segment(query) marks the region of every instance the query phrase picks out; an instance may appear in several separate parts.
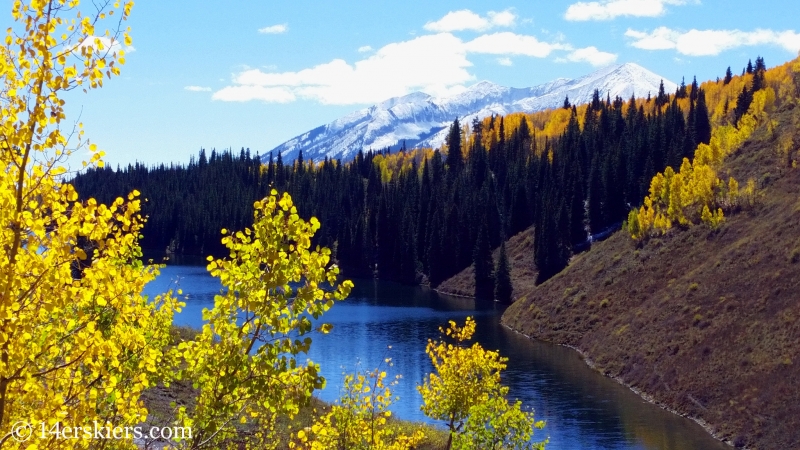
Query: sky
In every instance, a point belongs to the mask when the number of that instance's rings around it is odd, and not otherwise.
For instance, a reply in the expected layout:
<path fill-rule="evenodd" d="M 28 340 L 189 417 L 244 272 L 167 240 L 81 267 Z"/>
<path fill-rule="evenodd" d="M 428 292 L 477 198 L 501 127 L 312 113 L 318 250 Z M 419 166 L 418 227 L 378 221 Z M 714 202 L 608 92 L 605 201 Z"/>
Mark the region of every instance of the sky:
<path fill-rule="evenodd" d="M 138 161 L 148 164 L 185 163 L 201 149 L 248 149 L 263 154 L 296 135 L 388 98 L 420 91 L 436 96 L 452 95 L 482 80 L 513 87 L 531 87 L 560 77 L 577 78 L 605 65 L 634 62 L 674 82 L 714 79 L 723 76 L 728 65 L 738 74 L 750 59 L 763 56 L 769 68 L 797 57 L 800 43 L 796 0 L 605 0 L 584 2 L 564 1 L 382 1 L 238 1 L 138 0 L 128 22 L 133 40 L 120 76 L 107 81 L 102 89 L 66 95 L 68 117 L 83 122 L 88 138 L 106 153 L 105 161 L 113 167 Z"/>

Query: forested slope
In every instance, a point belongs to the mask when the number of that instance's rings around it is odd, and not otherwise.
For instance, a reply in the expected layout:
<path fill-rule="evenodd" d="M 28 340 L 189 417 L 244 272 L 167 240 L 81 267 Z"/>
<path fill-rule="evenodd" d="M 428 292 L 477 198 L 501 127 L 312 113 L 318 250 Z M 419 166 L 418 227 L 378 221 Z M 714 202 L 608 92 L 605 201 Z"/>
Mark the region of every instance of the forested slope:
<path fill-rule="evenodd" d="M 800 84 L 795 72 L 795 90 L 773 111 L 764 113 L 749 139 L 725 159 L 717 173 L 741 180 L 754 179 L 757 189 L 754 205 L 726 215 L 721 223 L 710 226 L 677 225 L 637 242 L 626 229 L 574 258 L 565 270 L 537 287 L 515 294 L 521 299 L 508 308 L 502 323 L 528 336 L 575 347 L 600 371 L 648 395 L 662 405 L 707 423 L 711 431 L 734 445 L 757 449 L 795 449 L 800 441 L 800 393 L 794 381 L 800 379 L 800 205 L 800 172 L 798 158 L 800 107 L 797 96 Z"/>
<path fill-rule="evenodd" d="M 236 229 L 244 227 L 253 203 L 273 188 L 291 193 L 302 216 L 316 216 L 322 224 L 316 243 L 334 248 L 336 260 L 349 276 L 372 275 L 412 283 L 428 282 L 434 287 L 477 261 L 479 285 L 487 287 L 482 295 L 492 299 L 494 279 L 490 252 L 508 238 L 536 224 L 531 248 L 541 282 L 564 268 L 574 248 L 584 245 L 589 233 L 596 233 L 624 220 L 631 206 L 640 205 L 653 175 L 669 166 L 679 167 L 683 158 L 691 156 L 698 144 L 710 142 L 710 114 L 704 90 L 694 83 L 669 94 L 662 89 L 654 98 L 640 99 L 605 98 L 596 90 L 591 103 L 575 106 L 566 101 L 562 108 L 537 113 L 494 116 L 468 124 L 453 123 L 445 148 L 395 152 L 359 152 L 351 163 L 328 160 L 315 164 L 299 160 L 284 164 L 279 155 L 263 165 L 247 152 L 202 152 L 188 164 L 150 167 L 138 164 L 116 169 L 92 169 L 71 180 L 82 197 L 108 202 L 137 188 L 147 200 L 143 208 L 148 217 L 142 244 L 146 248 L 185 254 L 222 254 L 218 236 L 221 228 Z"/>
<path fill-rule="evenodd" d="M 513 292 L 517 293 L 524 292 L 534 286 L 537 278 L 536 268 L 534 262 L 534 231 L 531 227 L 511 237 L 506 243 L 508 264 L 509 264 Z M 474 297 L 475 291 L 475 265 L 473 264 L 442 283 L 435 289 L 441 293 L 466 297 Z M 495 268 L 500 259 L 500 249 L 496 248 L 492 253 L 492 263 Z M 518 294 L 512 294 L 512 301 L 519 299 Z"/>

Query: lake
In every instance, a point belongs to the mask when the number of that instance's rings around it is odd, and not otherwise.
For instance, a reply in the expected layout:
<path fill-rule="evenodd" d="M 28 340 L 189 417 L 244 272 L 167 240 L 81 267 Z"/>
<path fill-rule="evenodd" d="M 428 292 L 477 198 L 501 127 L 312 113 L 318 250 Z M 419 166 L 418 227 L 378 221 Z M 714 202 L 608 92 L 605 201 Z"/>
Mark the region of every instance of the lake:
<path fill-rule="evenodd" d="M 333 402 L 338 396 L 345 372 L 370 370 L 381 365 L 391 375 L 403 375 L 393 392 L 401 398 L 391 408 L 394 414 L 402 419 L 432 422 L 418 410 L 422 400 L 415 387 L 433 369 L 424 350 L 428 339 L 438 337 L 438 328 L 453 319 L 462 325 L 466 317 L 473 316 L 477 324 L 476 340 L 487 349 L 497 350 L 510 360 L 501 380 L 510 388 L 510 397 L 522 400 L 524 406 L 535 410 L 537 420 L 547 420 L 547 426 L 535 434 L 536 440 L 550 437 L 548 449 L 581 450 L 617 449 L 622 450 L 719 450 L 732 448 L 714 439 L 693 421 L 677 416 L 646 402 L 628 389 L 590 369 L 576 352 L 570 349 L 528 339 L 501 326 L 499 322 L 503 309 L 495 304 L 441 295 L 429 289 L 370 279 L 354 279 L 355 287 L 348 299 L 335 305 L 322 318 L 334 326 L 330 334 L 314 336 L 308 358 L 319 364 L 328 382 L 326 388 L 315 394 L 324 400 Z M 152 295 L 174 288 L 176 280 L 184 293 L 186 307 L 175 319 L 176 324 L 200 328 L 202 308 L 213 308 L 213 297 L 222 287 L 202 266 L 171 265 L 163 269 L 161 275 L 146 287 L 145 292 Z M 393 366 L 387 368 L 383 360 L 391 357 Z"/>

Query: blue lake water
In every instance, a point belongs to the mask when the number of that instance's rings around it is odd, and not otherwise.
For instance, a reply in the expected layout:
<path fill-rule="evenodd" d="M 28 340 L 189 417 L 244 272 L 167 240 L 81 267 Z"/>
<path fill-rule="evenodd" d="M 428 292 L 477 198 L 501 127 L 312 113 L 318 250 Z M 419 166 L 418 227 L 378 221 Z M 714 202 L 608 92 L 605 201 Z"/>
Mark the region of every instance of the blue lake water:
<path fill-rule="evenodd" d="M 315 394 L 324 400 L 333 401 L 338 397 L 344 372 L 373 369 L 381 364 L 390 375 L 403 375 L 393 392 L 401 398 L 390 409 L 402 419 L 432 422 L 418 410 L 422 400 L 415 388 L 432 368 L 425 351 L 426 340 L 438 337 L 438 328 L 453 319 L 462 324 L 467 316 L 475 317 L 477 324 L 476 340 L 488 349 L 497 350 L 510 360 L 502 380 L 510 389 L 510 397 L 522 400 L 524 406 L 535 410 L 536 418 L 546 420 L 548 425 L 536 434 L 537 440 L 550 437 L 548 449 L 581 450 L 617 449 L 622 450 L 720 450 L 732 448 L 713 439 L 696 423 L 663 410 L 646 402 L 626 388 L 588 368 L 577 353 L 567 348 L 530 340 L 504 328 L 498 323 L 503 310 L 494 304 L 440 295 L 428 289 L 369 279 L 356 279 L 354 289 L 348 299 L 335 305 L 322 318 L 326 322 L 334 325 L 330 334 L 314 336 L 308 358 L 319 364 L 328 382 L 326 388 Z M 202 326 L 202 309 L 213 307 L 213 298 L 221 288 L 220 283 L 206 272 L 205 267 L 173 265 L 163 269 L 161 275 L 146 287 L 145 292 L 152 295 L 174 288 L 176 281 L 184 293 L 186 308 L 174 318 L 178 325 Z M 391 358 L 393 366 L 386 368 L 384 358 Z"/>

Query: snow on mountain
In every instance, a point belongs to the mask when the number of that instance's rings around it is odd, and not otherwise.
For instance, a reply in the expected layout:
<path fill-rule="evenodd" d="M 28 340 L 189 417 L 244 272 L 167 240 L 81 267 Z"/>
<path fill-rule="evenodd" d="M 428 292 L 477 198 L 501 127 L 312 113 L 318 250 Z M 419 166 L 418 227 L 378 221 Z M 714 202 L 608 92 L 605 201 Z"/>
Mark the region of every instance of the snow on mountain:
<path fill-rule="evenodd" d="M 394 98 L 355 112 L 290 139 L 272 150 L 274 154 L 280 153 L 284 161 L 295 160 L 302 149 L 305 160 L 321 160 L 325 157 L 346 160 L 352 159 L 360 149 L 375 150 L 401 145 L 404 140 L 407 147 L 439 147 L 444 142 L 449 126 L 456 117 L 463 123 L 470 123 L 475 116 L 480 119 L 495 114 L 505 115 L 514 112 L 532 112 L 561 106 L 566 95 L 574 105 L 591 102 L 594 91 L 598 90 L 604 99 L 608 94 L 612 99 L 618 96 L 627 99 L 633 95 L 641 97 L 656 95 L 663 78 L 632 62 L 603 68 L 580 78 L 572 80 L 562 78 L 530 88 L 509 88 L 486 81 L 479 82 L 459 94 L 449 97 L 437 98 L 421 92 L 417 92 Z M 669 80 L 663 80 L 666 93 L 674 93 L 678 86 Z"/>

